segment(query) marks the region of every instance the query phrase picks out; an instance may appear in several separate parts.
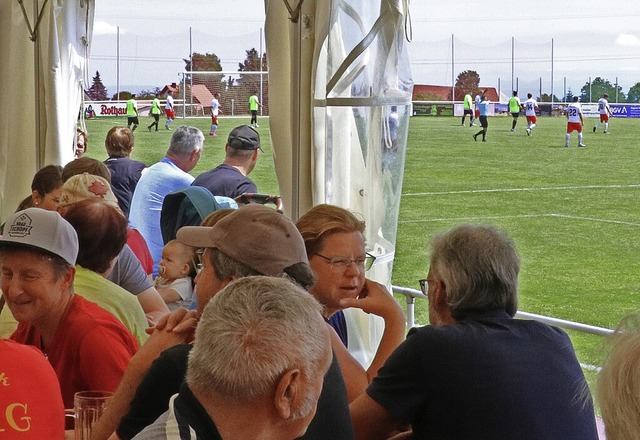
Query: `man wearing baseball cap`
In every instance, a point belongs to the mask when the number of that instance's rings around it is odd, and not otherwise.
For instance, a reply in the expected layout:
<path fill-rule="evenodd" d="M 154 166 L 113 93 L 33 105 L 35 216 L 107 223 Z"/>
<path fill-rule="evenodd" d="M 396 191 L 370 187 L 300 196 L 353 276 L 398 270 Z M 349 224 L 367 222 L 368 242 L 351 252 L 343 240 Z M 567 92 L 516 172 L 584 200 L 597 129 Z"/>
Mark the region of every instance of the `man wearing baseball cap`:
<path fill-rule="evenodd" d="M 138 349 L 136 340 L 117 318 L 97 305 L 73 293 L 73 285 L 78 247 L 78 237 L 73 227 L 56 212 L 33 208 L 15 213 L 7 220 L 0 242 L 0 285 L 7 305 L 19 324 L 11 339 L 23 344 L 36 346 L 47 356 L 57 375 L 65 407 L 72 408 L 74 393 L 84 390 L 98 390 L 113 391 L 119 383 L 130 359 Z"/>
<path fill-rule="evenodd" d="M 243 125 L 233 129 L 230 133 L 225 148 L 226 157 L 223 163 L 211 170 L 202 173 L 192 182 L 191 186 L 199 186 L 207 188 L 216 196 L 223 196 L 234 198 L 245 193 L 257 193 L 257 186 L 248 176 L 255 167 L 258 156 L 258 150 L 262 151 L 260 144 L 260 136 L 255 129 L 247 125 Z"/>
<path fill-rule="evenodd" d="M 200 314 L 211 298 L 231 282 L 242 277 L 257 275 L 289 278 L 306 289 L 313 284 L 313 273 L 308 263 L 303 239 L 292 221 L 282 214 L 262 205 L 253 204 L 243 206 L 220 220 L 212 227 L 191 226 L 181 228 L 177 234 L 177 239 L 185 244 L 199 248 L 202 268 L 196 278 L 198 310 Z M 178 344 L 162 352 L 149 368 L 151 361 L 158 353 L 152 351 L 163 345 L 162 341 L 177 340 L 178 336 L 168 326 L 155 332 L 135 357 L 106 413 L 108 418 L 99 422 L 103 431 L 95 440 L 106 439 L 111 433 L 108 424 L 120 420 L 120 414 L 114 414 L 119 406 L 126 411 L 130 399 L 131 403 L 129 411 L 121 421 L 116 431 L 120 439 L 126 440 L 131 438 L 167 410 L 170 397 L 179 391 L 187 368 L 187 361 L 191 348 L 191 344 Z M 349 413 L 346 387 L 335 356 L 325 377 L 316 413 L 303 439 L 352 439 L 354 435 Z"/>

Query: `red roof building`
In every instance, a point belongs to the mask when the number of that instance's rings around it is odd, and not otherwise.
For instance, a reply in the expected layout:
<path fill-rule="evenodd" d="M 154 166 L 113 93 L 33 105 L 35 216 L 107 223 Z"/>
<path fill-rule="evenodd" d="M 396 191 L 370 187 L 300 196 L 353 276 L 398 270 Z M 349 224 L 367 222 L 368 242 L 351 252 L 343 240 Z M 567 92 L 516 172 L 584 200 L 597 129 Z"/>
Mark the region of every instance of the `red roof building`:
<path fill-rule="evenodd" d="M 452 93 L 452 88 L 449 86 L 427 85 L 414 85 L 413 92 L 413 101 L 451 101 Z M 493 102 L 499 102 L 500 100 L 496 87 L 485 87 L 479 86 L 480 91 L 484 91 L 488 99 Z"/>

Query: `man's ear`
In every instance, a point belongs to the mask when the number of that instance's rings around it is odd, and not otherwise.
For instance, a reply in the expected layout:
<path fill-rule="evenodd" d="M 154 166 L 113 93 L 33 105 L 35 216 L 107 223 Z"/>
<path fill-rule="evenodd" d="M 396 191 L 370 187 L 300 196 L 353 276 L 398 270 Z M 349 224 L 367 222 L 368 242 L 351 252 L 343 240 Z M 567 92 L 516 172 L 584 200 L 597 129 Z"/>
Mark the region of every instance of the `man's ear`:
<path fill-rule="evenodd" d="M 433 303 L 434 308 L 440 313 L 448 307 L 447 300 L 447 293 L 445 284 L 440 280 L 435 280 L 435 286 L 432 293 Z"/>
<path fill-rule="evenodd" d="M 299 369 L 293 369 L 287 371 L 282 375 L 277 384 L 274 397 L 274 405 L 277 412 L 283 420 L 289 419 L 293 413 L 299 393 L 301 393 L 302 376 Z"/>
<path fill-rule="evenodd" d="M 75 266 L 69 266 L 65 272 L 62 276 L 63 284 L 68 290 L 72 290 L 72 288 L 75 276 L 76 270 Z"/>
<path fill-rule="evenodd" d="M 453 317 L 451 311 L 450 307 L 448 303 L 448 294 L 446 286 L 442 280 L 436 280 L 436 285 L 431 296 L 432 306 L 437 312 L 441 324 L 453 324 L 457 322 Z"/>

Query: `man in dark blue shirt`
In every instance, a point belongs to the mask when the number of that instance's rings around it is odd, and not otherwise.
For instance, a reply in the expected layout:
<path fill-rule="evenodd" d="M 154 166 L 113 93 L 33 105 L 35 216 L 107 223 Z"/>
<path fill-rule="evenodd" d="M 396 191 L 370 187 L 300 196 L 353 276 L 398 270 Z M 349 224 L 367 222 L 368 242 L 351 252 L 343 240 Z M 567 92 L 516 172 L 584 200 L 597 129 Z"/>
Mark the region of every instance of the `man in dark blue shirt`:
<path fill-rule="evenodd" d="M 226 157 L 223 163 L 211 170 L 202 173 L 192 182 L 191 186 L 199 186 L 207 188 L 213 195 L 234 198 L 245 193 L 257 193 L 257 186 L 248 176 L 256 165 L 259 150 L 261 151 L 259 134 L 251 126 L 243 125 L 233 129 L 230 133 L 225 148 Z"/>
<path fill-rule="evenodd" d="M 568 336 L 560 329 L 534 321 L 514 319 L 518 303 L 517 295 L 519 260 L 513 242 L 503 233 L 489 226 L 461 225 L 433 239 L 429 270 L 426 279 L 420 281 L 423 292 L 428 295 L 430 325 L 414 330 L 388 359 L 366 391 L 350 405 L 356 438 L 369 440 L 386 439 L 390 433 L 403 426 L 411 425 L 414 439 L 445 439 L 594 440 L 598 438 L 592 401 L 586 387 L 585 379 Z"/>

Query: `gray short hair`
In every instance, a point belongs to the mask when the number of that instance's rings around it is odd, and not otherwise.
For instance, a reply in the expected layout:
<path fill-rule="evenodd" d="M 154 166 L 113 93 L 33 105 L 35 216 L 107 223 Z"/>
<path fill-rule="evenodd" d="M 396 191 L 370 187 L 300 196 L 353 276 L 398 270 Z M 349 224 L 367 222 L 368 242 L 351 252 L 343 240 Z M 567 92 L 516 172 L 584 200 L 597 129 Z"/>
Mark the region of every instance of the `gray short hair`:
<path fill-rule="evenodd" d="M 167 154 L 173 155 L 179 157 L 187 157 L 195 151 L 203 149 L 204 135 L 199 128 L 188 126 L 181 126 L 177 128 L 172 136 L 169 149 L 168 149 Z"/>
<path fill-rule="evenodd" d="M 325 324 L 321 316 L 321 306 L 309 293 L 286 279 L 261 276 L 252 276 L 236 280 L 215 295 L 205 308 L 197 328 L 194 346 L 190 354 L 186 379 L 190 387 L 204 394 L 213 394 L 243 402 L 268 394 L 284 372 L 298 367 L 307 382 L 324 374 L 322 361 L 329 347 L 328 337 L 321 331 Z M 303 416 L 313 409 L 314 400 L 306 396 L 310 402 L 298 416 Z"/>
<path fill-rule="evenodd" d="M 434 237 L 431 244 L 430 266 L 433 275 L 442 281 L 446 287 L 448 305 L 454 318 L 459 319 L 463 317 L 469 312 L 503 309 L 512 317 L 517 312 L 518 304 L 517 290 L 518 286 L 519 260 L 514 243 L 505 233 L 491 226 L 481 225 L 461 225 Z"/>
<path fill-rule="evenodd" d="M 227 280 L 235 277 L 237 278 L 250 276 L 263 275 L 245 264 L 234 259 L 228 256 L 216 248 L 211 248 L 210 257 L 210 261 L 217 278 L 223 280 Z M 312 269 L 307 263 L 298 263 L 284 269 L 283 276 L 288 276 L 291 280 L 295 282 L 305 289 L 309 289 L 313 286 L 315 279 Z"/>

